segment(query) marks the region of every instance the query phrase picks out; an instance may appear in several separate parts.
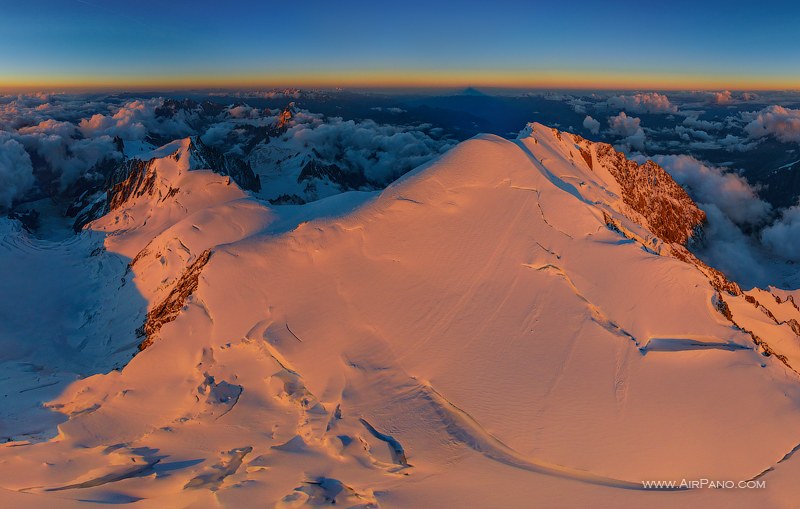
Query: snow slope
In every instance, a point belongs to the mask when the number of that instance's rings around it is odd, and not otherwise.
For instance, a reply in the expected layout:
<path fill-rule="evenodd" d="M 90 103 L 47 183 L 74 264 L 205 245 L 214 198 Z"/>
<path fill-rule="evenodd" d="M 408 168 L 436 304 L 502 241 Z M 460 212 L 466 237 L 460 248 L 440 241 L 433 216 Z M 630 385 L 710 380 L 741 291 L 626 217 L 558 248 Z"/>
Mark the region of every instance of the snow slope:
<path fill-rule="evenodd" d="M 148 313 L 138 337 L 143 349 L 122 370 L 75 380 L 49 404 L 67 417 L 53 441 L 11 442 L 0 448 L 0 504 L 10 507 L 48 507 L 86 502 L 151 507 L 351 506 L 355 507 L 793 507 L 799 495 L 800 461 L 791 455 L 800 443 L 800 391 L 789 321 L 795 310 L 760 293 L 745 293 L 697 260 L 681 245 L 703 219 L 658 167 L 629 166 L 607 147 L 532 123 L 515 142 L 488 135 L 474 138 L 399 180 L 379 194 L 351 193 L 306 206 L 270 208 L 247 196 L 226 178 L 209 172 L 187 170 L 184 145 L 177 143 L 149 166 L 143 187 L 130 181 L 125 201 L 80 236 L 103 235 L 106 252 L 132 261 L 127 275 Z M 767 488 L 747 490 L 643 490 L 641 480 L 745 480 L 759 477 Z M 108 307 L 102 316 L 124 316 Z M 747 296 L 777 317 L 775 321 Z"/>
<path fill-rule="evenodd" d="M 0 391 L 3 403 L 0 407 L 0 441 L 51 436 L 55 424 L 65 419 L 61 415 L 42 408 L 39 403 L 53 398 L 77 378 L 104 372 L 125 366 L 137 344 L 132 332 L 144 320 L 145 303 L 138 291 L 121 280 L 127 262 L 124 257 L 104 250 L 102 236 L 91 232 L 59 242 L 32 237 L 14 222 L 4 219 L 0 221 L 0 273 L 2 277 L 0 296 Z"/>

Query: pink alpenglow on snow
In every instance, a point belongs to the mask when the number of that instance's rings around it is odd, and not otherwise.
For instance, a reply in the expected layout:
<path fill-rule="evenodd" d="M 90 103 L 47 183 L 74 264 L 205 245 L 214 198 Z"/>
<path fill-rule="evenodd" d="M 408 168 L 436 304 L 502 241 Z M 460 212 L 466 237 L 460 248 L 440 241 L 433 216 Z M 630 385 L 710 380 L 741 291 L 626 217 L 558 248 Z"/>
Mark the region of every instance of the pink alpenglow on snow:
<path fill-rule="evenodd" d="M 410 172 L 381 191 L 349 191 L 303 205 L 271 205 L 226 176 L 201 168 L 195 141 L 188 137 L 143 154 L 96 208 L 102 212 L 77 235 L 62 241 L 37 239 L 7 218 L 1 221 L 0 270 L 7 285 L 0 295 L 0 334 L 3 338 L 2 375 L 20 381 L 4 392 L 0 422 L 0 505 L 4 507 L 306 507 L 445 507 L 786 508 L 800 501 L 800 431 L 800 294 L 775 288 L 743 290 L 690 252 L 708 217 L 659 164 L 632 162 L 611 146 L 531 123 L 514 140 L 479 134 Z M 631 113 L 672 113 L 675 108 L 659 93 L 617 99 Z M 622 112 L 609 124 L 635 148 L 646 140 L 638 118 Z M 785 111 L 761 112 L 752 129 L 789 137 Z M 80 129 L 114 131 L 129 117 L 119 114 L 90 118 Z M 588 130 L 600 127 L 587 115 Z"/>

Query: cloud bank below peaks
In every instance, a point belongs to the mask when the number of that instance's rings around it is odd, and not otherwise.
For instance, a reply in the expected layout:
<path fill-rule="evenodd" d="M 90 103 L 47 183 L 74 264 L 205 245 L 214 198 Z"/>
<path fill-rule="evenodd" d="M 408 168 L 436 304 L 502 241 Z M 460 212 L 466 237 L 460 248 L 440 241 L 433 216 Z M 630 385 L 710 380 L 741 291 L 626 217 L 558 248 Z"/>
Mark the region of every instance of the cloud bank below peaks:
<path fill-rule="evenodd" d="M 737 225 L 758 225 L 767 220 L 771 211 L 771 205 L 759 198 L 756 188 L 752 187 L 744 177 L 703 162 L 689 155 L 657 155 L 650 158 L 668 172 L 676 182 L 685 187 L 696 202 L 706 204 L 713 204 Z"/>
<path fill-rule="evenodd" d="M 692 198 L 707 215 L 707 221 L 700 244 L 696 247 L 698 254 L 710 264 L 745 286 L 781 285 L 790 280 L 796 285 L 797 273 L 792 263 L 800 261 L 800 205 L 777 212 L 766 202 L 759 197 L 757 188 L 750 185 L 746 179 L 734 172 L 709 164 L 687 155 L 657 155 L 650 158 L 661 166 L 680 184 L 685 187 Z M 636 156 L 638 162 L 644 162 L 645 156 Z"/>
<path fill-rule="evenodd" d="M 11 137 L 8 133 L 0 131 L 0 210 L 10 208 L 14 199 L 29 191 L 35 183 L 31 160 L 23 145 Z"/>
<path fill-rule="evenodd" d="M 800 109 L 792 109 L 777 105 L 773 105 L 756 112 L 743 112 L 742 117 L 747 123 L 744 128 L 749 137 L 755 139 L 771 136 L 782 142 L 789 143 L 800 143 Z"/>
<path fill-rule="evenodd" d="M 641 120 L 637 117 L 629 117 L 624 111 L 615 116 L 609 117 L 608 121 L 609 125 L 609 131 L 611 134 L 622 138 L 621 143 L 635 149 L 643 150 L 645 145 L 646 136 L 641 126 Z"/>
<path fill-rule="evenodd" d="M 612 109 L 621 110 L 631 113 L 669 114 L 678 112 L 678 107 L 670 102 L 669 98 L 665 95 L 655 92 L 648 93 L 640 93 L 632 95 L 622 95 L 610 97 L 606 102 L 607 106 Z"/>

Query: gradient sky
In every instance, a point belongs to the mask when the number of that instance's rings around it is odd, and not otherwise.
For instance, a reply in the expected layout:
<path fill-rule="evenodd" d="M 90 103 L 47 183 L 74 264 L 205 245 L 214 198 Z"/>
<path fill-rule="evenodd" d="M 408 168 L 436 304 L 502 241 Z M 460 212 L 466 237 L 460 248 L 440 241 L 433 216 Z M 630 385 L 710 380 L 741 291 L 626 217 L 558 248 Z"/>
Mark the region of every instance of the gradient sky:
<path fill-rule="evenodd" d="M 136 0 L 0 0 L 0 88 L 75 86 L 79 87 L 314 86 L 496 86 L 593 88 L 800 88 L 800 6 L 793 2 L 671 2 L 621 1 L 592 2 L 587 0 L 448 2 L 432 0 L 364 1 L 337 0 L 230 1 Z"/>

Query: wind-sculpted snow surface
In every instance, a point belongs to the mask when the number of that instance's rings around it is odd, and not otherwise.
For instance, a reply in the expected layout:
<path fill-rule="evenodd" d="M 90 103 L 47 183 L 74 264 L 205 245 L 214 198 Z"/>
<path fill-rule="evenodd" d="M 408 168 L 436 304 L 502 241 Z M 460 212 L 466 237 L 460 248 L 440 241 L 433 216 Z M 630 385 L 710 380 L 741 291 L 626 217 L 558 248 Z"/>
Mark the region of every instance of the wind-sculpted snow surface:
<path fill-rule="evenodd" d="M 64 415 L 55 440 L 30 443 L 16 439 L 0 447 L 0 505 L 7 507 L 75 507 L 131 503 L 135 507 L 293 507 L 334 505 L 348 507 L 793 507 L 799 496 L 800 456 L 791 454 L 800 442 L 800 359 L 794 325 L 800 320 L 792 293 L 777 290 L 744 292 L 693 257 L 683 245 L 702 223 L 702 213 L 656 165 L 629 165 L 609 148 L 532 123 L 515 142 L 492 136 L 478 136 L 403 177 L 380 193 L 348 193 L 307 205 L 273 207 L 250 197 L 224 176 L 188 168 L 186 140 L 167 147 L 151 165 L 155 173 L 151 191 L 133 194 L 82 233 L 103 232 L 106 251 L 128 259 L 127 282 L 147 302 L 137 325 L 158 314 L 153 339 L 122 370 L 81 378 L 51 397 L 48 406 Z M 764 489 L 646 489 L 642 481 L 763 479 Z"/>

